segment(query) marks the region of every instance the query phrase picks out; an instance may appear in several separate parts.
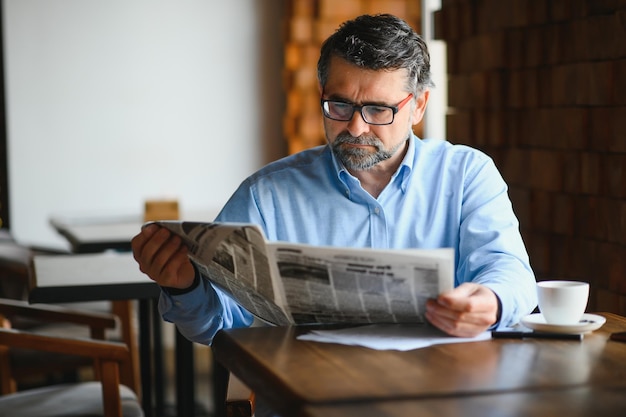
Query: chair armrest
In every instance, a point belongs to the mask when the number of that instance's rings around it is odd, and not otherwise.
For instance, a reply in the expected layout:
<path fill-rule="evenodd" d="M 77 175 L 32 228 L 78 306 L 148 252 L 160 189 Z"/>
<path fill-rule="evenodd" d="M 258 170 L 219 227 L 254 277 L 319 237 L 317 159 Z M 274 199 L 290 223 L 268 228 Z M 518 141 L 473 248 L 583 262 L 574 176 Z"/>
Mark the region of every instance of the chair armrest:
<path fill-rule="evenodd" d="M 110 360 L 120 362 L 128 359 L 129 355 L 129 351 L 126 345 L 122 343 L 82 338 L 65 338 L 54 336 L 46 335 L 11 329 L 4 329 L 0 328 L 0 345 L 17 348 L 28 349 L 51 352 L 69 354 L 93 358 L 93 359 Z"/>
<path fill-rule="evenodd" d="M 0 313 L 10 319 L 12 316 L 17 316 L 49 322 L 64 322 L 88 326 L 93 329 L 95 328 L 100 329 L 115 328 L 116 324 L 115 316 L 111 314 L 79 310 L 74 310 L 64 307 L 51 305 L 31 304 L 25 301 L 0 298 Z"/>

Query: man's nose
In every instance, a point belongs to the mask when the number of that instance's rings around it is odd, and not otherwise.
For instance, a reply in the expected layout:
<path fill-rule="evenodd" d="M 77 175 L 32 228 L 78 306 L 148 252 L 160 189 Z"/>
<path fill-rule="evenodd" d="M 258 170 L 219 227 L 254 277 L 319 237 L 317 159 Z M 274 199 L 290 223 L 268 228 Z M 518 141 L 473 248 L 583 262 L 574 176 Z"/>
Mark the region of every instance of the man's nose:
<path fill-rule="evenodd" d="M 357 137 L 365 133 L 369 132 L 370 128 L 370 124 L 366 123 L 359 109 L 355 109 L 352 117 L 348 123 L 347 130 L 353 137 Z"/>

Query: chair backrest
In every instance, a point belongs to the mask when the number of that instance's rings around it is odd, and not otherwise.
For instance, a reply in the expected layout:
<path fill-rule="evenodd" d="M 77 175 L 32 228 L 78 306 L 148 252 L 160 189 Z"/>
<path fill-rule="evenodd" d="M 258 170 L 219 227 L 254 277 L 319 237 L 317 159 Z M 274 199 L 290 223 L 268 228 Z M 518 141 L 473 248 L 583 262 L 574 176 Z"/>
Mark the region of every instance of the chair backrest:
<path fill-rule="evenodd" d="M 0 229 L 0 297 L 18 300 L 27 300 L 30 282 L 33 274 L 33 257 L 38 253 L 54 254 L 59 252 L 41 247 L 35 249 L 19 244 L 6 229 Z M 130 358 L 121 371 L 122 382 L 132 388 L 139 395 L 141 390 L 137 333 L 134 317 L 135 313 L 132 301 L 128 300 L 117 300 L 111 302 L 111 312 L 118 317 L 121 340 L 129 347 L 131 354 Z M 30 323 L 15 322 L 14 327 L 22 328 L 27 327 Z M 92 333 L 91 337 L 103 339 L 105 335 L 97 336 Z M 90 310 L 85 310 L 85 314 L 91 314 Z M 95 327 L 91 327 L 93 333 Z"/>

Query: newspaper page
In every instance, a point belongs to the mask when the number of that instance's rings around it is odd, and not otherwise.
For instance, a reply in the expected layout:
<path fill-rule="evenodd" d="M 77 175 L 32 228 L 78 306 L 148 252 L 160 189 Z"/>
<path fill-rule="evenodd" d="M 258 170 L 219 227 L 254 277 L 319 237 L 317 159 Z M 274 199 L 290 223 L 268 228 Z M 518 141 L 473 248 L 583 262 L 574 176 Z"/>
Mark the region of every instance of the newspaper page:
<path fill-rule="evenodd" d="M 424 314 L 426 301 L 442 292 L 453 288 L 454 272 L 454 253 L 452 249 L 421 250 L 378 250 L 366 248 L 342 248 L 287 244 L 278 242 L 268 246 L 276 260 L 288 308 L 295 323 L 416 323 L 425 322 Z"/>
<path fill-rule="evenodd" d="M 276 278 L 275 262 L 269 259 L 264 235 L 258 226 L 250 224 L 228 223 L 208 223 L 177 221 L 158 221 L 156 223 L 179 235 L 189 248 L 189 257 L 201 274 L 236 301 L 247 310 L 259 318 L 270 323 L 280 325 L 293 324 L 290 314 L 284 309 L 284 302 L 281 289 L 276 287 L 281 283 Z"/>
<path fill-rule="evenodd" d="M 396 250 L 379 250 L 368 248 L 327 247 L 266 241 L 260 228 L 252 224 L 161 221 L 157 223 L 180 235 L 189 247 L 190 258 L 202 275 L 257 317 L 276 325 L 314 323 L 381 323 L 424 322 L 425 304 L 427 299 L 436 297 L 439 293 L 453 288 L 454 274 L 454 252 L 450 248 L 427 250 L 414 249 Z"/>

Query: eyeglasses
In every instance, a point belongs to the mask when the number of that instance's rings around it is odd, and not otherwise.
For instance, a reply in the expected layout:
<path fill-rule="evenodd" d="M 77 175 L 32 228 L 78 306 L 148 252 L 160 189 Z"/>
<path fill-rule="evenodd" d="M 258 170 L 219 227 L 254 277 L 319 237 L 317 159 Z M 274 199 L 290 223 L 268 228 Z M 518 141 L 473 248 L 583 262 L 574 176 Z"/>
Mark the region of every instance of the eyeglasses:
<path fill-rule="evenodd" d="M 330 119 L 338 121 L 351 121 L 355 111 L 359 111 L 364 121 L 369 124 L 374 125 L 388 125 L 393 123 L 395 114 L 400 111 L 413 96 L 412 92 L 396 106 L 372 105 L 368 105 L 358 106 L 351 103 L 340 101 L 322 99 L 321 104 L 324 116 Z"/>

